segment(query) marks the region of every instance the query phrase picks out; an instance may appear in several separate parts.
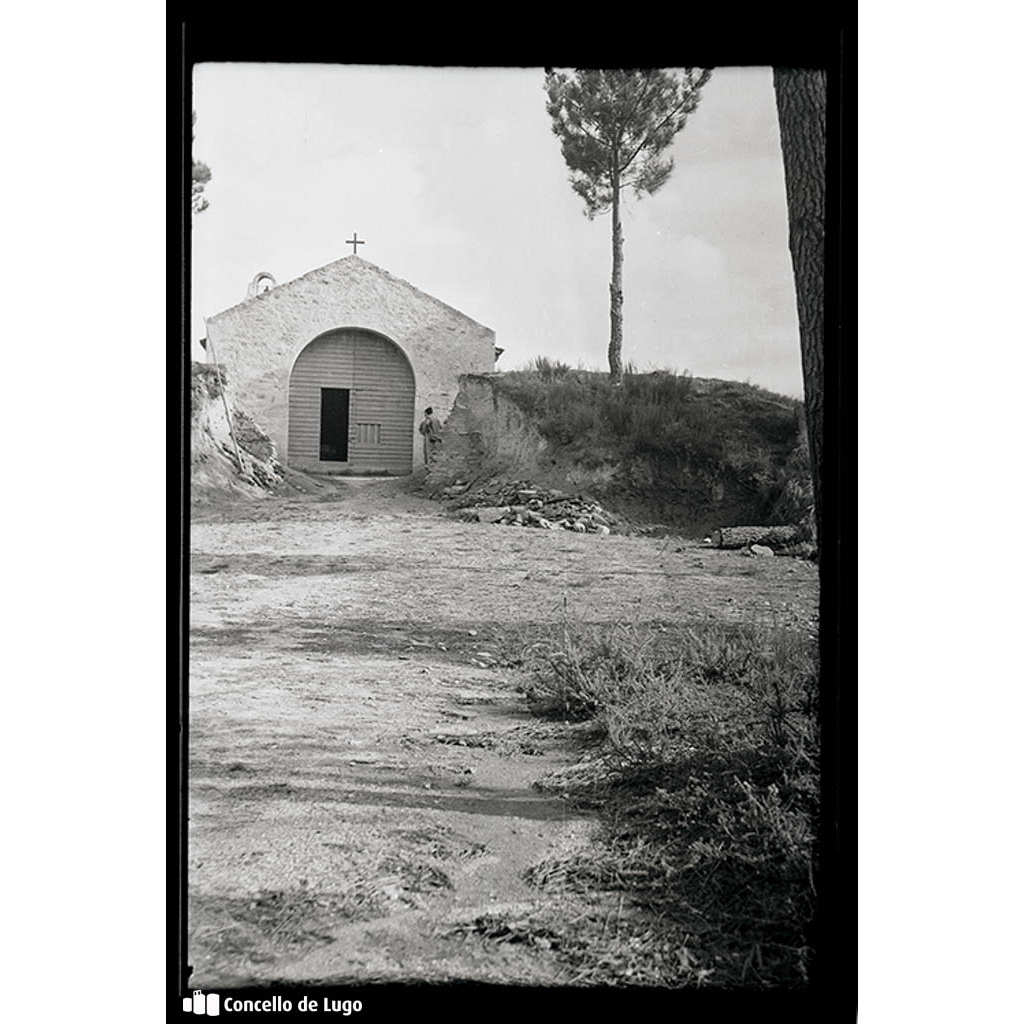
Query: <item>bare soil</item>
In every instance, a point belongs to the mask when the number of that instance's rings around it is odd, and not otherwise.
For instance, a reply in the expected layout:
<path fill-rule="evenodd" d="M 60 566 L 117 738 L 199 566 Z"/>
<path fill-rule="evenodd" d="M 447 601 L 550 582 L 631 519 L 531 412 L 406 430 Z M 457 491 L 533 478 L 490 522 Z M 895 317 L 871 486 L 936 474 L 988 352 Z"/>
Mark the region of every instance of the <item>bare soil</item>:
<path fill-rule="evenodd" d="M 798 629 L 814 629 L 818 577 L 814 565 L 788 558 L 756 558 L 670 537 L 599 536 L 459 522 L 399 480 L 337 480 L 305 498 L 217 498 L 192 507 L 189 688 L 188 957 L 192 987 L 222 989 L 245 985 L 466 980 L 537 985 L 572 984 L 579 976 L 558 940 L 581 915 L 625 913 L 618 896 L 569 897 L 535 888 L 523 877 L 530 865 L 592 845 L 600 827 L 599 808 L 578 807 L 534 785 L 546 775 L 576 761 L 589 743 L 586 728 L 532 716 L 520 690 L 526 680 L 516 656 L 564 618 L 576 622 L 657 621 L 673 627 L 697 619 L 746 620 L 767 617 Z"/>

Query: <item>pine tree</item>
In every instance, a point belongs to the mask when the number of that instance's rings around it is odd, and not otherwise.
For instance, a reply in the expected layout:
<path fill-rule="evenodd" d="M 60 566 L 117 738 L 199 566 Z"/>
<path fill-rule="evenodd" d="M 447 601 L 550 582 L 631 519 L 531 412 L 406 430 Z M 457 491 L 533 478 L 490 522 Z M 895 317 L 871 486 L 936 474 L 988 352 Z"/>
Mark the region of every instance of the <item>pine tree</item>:
<path fill-rule="evenodd" d="M 622 280 L 623 242 L 620 207 L 622 189 L 632 189 L 637 199 L 655 193 L 670 177 L 675 161 L 664 154 L 700 102 L 701 90 L 711 77 L 711 69 L 685 68 L 681 78 L 664 70 L 580 70 L 570 74 L 546 69 L 547 109 L 570 175 L 571 188 L 583 199 L 587 218 L 612 210 L 612 270 L 610 288 L 610 340 L 608 352 L 610 375 L 616 384 L 622 380 Z"/>
<path fill-rule="evenodd" d="M 803 372 L 806 416 L 815 506 L 815 521 L 819 551 L 822 545 L 823 507 L 822 483 L 823 449 L 824 344 L 826 93 L 826 76 L 824 70 L 775 68 L 773 73 L 785 173 L 789 224 L 789 242 L 794 272 Z"/>
<path fill-rule="evenodd" d="M 200 213 L 210 205 L 202 194 L 206 184 L 212 179 L 212 174 L 208 166 L 201 162 L 196 161 L 193 156 L 192 164 L 191 187 L 191 204 L 193 213 Z M 192 137 L 194 143 L 194 128 L 196 117 L 195 111 L 192 111 Z"/>

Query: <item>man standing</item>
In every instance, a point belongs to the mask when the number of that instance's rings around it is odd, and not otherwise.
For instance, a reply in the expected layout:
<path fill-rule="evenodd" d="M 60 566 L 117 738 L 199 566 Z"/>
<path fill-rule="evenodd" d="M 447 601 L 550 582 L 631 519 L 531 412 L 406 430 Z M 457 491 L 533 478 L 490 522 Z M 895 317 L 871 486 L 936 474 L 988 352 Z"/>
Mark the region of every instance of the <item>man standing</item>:
<path fill-rule="evenodd" d="M 442 426 L 439 420 L 434 414 L 432 406 L 425 409 L 425 418 L 420 424 L 418 429 L 423 437 L 424 453 L 424 463 L 428 466 L 433 462 L 440 447 Z"/>

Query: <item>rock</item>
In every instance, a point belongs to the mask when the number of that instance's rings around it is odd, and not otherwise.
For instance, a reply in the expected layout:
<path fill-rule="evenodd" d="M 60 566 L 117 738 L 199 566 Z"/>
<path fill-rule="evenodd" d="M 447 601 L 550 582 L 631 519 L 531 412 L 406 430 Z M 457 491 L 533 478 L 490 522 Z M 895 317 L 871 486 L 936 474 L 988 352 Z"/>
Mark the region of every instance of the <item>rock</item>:
<path fill-rule="evenodd" d="M 575 532 L 583 533 L 586 532 L 586 526 L 581 522 L 574 522 L 570 528 Z"/>
<path fill-rule="evenodd" d="M 600 535 L 609 535 L 611 532 L 609 527 L 602 524 L 598 524 L 596 532 Z"/>
<path fill-rule="evenodd" d="M 750 551 L 753 555 L 762 556 L 774 557 L 774 552 L 771 548 L 761 545 L 754 544 L 750 546 Z"/>
<path fill-rule="evenodd" d="M 484 523 L 495 523 L 502 519 L 507 513 L 507 509 L 503 508 L 487 507 L 474 509 L 477 521 Z"/>

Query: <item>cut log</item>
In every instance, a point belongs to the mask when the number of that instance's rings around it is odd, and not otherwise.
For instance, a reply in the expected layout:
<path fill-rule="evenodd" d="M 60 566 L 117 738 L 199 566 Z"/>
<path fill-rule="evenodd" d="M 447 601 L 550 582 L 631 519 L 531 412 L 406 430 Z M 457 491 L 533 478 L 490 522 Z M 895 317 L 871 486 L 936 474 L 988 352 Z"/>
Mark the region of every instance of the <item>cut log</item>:
<path fill-rule="evenodd" d="M 755 544 L 763 545 L 774 548 L 787 546 L 799 542 L 801 535 L 800 529 L 796 526 L 742 526 L 717 528 L 712 534 L 712 545 L 719 548 L 740 548 Z"/>

